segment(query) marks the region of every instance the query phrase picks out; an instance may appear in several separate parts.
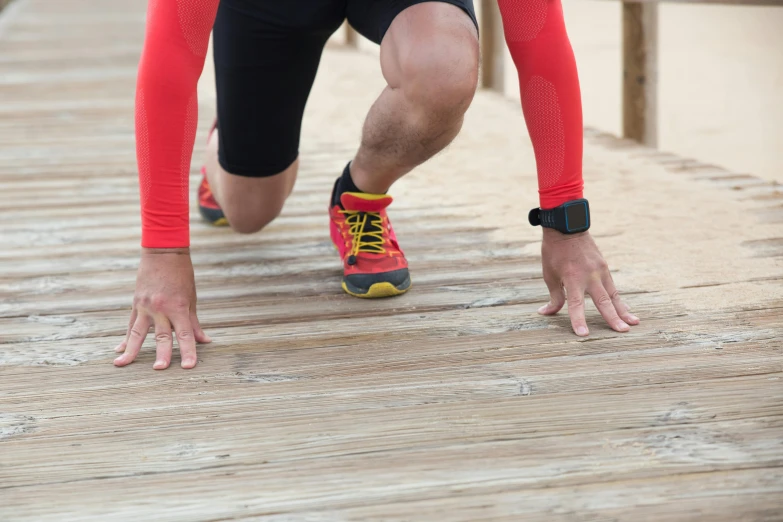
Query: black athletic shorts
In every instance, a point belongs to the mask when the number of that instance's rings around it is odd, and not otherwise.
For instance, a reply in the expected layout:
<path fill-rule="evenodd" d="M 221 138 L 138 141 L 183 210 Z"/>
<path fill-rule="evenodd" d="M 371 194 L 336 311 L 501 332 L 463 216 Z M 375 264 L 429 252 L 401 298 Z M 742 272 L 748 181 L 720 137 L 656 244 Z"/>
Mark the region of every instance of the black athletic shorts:
<path fill-rule="evenodd" d="M 214 27 L 214 49 L 219 137 L 219 162 L 228 173 L 252 177 L 270 176 L 285 170 L 298 156 L 301 122 L 305 105 L 316 74 L 323 48 L 328 38 L 346 19 L 360 34 L 379 44 L 395 17 L 406 8 L 429 0 L 221 0 Z M 462 8 L 477 23 L 472 0 L 433 0 L 452 4 Z"/>

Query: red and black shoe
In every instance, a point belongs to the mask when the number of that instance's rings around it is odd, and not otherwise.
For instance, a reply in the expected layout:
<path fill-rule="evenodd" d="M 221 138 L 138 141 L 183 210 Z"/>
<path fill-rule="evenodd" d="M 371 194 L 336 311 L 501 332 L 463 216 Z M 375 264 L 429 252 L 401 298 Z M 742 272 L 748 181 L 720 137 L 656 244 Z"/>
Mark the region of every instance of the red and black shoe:
<path fill-rule="evenodd" d="M 340 198 L 341 204 L 330 207 L 330 231 L 332 241 L 339 252 L 344 266 L 344 274 L 342 286 L 345 292 L 355 297 L 368 298 L 377 298 L 395 296 L 405 293 L 411 287 L 411 281 L 406 260 L 387 216 L 386 209 L 392 202 L 391 196 L 351 192 L 346 192 Z"/>
<path fill-rule="evenodd" d="M 200 213 L 205 220 L 214 226 L 228 226 L 229 224 L 222 210 L 215 199 L 207 179 L 206 171 L 206 167 L 202 166 L 201 171 L 203 178 L 198 190 L 198 204 Z M 217 128 L 217 119 L 213 125 L 208 135 L 207 144 Z"/>
<path fill-rule="evenodd" d="M 203 177 L 202 181 L 198 189 L 198 204 L 200 213 L 205 220 L 214 226 L 226 226 L 229 224 L 221 208 L 220 208 L 213 195 L 207 179 L 205 166 L 201 170 Z"/>

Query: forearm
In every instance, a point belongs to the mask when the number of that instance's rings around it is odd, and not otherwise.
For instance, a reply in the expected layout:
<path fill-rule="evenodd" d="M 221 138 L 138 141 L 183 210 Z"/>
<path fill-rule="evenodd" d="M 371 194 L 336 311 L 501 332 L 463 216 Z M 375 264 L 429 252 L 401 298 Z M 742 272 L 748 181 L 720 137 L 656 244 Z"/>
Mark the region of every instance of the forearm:
<path fill-rule="evenodd" d="M 553 208 L 567 201 L 581 198 L 583 189 L 582 166 L 582 151 L 583 129 L 580 88 L 574 55 L 566 32 L 560 0 L 499 0 L 506 39 L 518 72 L 523 111 L 535 153 L 539 185 L 540 208 Z"/>
<path fill-rule="evenodd" d="M 197 83 L 203 67 L 211 27 L 219 0 L 200 2 L 164 0 L 151 3 L 152 11 L 148 13 L 146 40 L 139 67 L 136 96 L 136 143 L 141 199 L 142 229 L 142 246 L 148 248 L 175 248 L 189 246 L 189 194 L 188 183 L 190 164 L 198 117 Z"/>

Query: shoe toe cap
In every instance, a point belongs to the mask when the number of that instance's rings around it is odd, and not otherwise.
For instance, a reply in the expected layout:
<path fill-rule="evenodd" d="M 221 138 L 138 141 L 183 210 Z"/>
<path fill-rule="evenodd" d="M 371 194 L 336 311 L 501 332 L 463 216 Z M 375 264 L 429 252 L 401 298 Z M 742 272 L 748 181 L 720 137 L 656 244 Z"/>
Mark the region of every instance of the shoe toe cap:
<path fill-rule="evenodd" d="M 410 276 L 407 268 L 387 272 L 375 273 L 352 274 L 345 276 L 344 281 L 351 287 L 360 291 L 368 291 L 374 284 L 381 283 L 390 283 L 396 288 L 403 289 L 410 285 Z"/>

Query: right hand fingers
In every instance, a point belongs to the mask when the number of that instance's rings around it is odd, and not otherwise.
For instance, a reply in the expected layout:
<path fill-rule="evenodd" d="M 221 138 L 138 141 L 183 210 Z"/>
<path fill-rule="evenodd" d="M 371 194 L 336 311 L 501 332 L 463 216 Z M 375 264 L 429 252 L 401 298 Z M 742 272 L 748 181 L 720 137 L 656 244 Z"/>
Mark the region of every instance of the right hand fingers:
<path fill-rule="evenodd" d="M 544 279 L 550 294 L 550 302 L 538 309 L 538 313 L 544 315 L 553 315 L 559 312 L 566 302 L 566 298 L 564 290 L 558 279 L 552 277 L 545 273 L 544 275 Z"/>
<path fill-rule="evenodd" d="M 212 339 L 205 333 L 201 327 L 195 310 L 193 310 L 190 315 L 190 318 L 193 329 L 196 342 L 201 343 L 211 343 Z"/>
<path fill-rule="evenodd" d="M 589 331 L 586 324 L 585 316 L 584 291 L 578 286 L 573 285 L 571 286 L 566 286 L 566 291 L 568 307 L 568 312 L 571 320 L 573 331 L 579 336 L 583 337 L 588 335 Z"/>
<path fill-rule="evenodd" d="M 137 318 L 130 330 L 128 334 L 128 338 L 127 345 L 123 354 L 116 358 L 114 361 L 115 366 L 124 366 L 133 362 L 140 350 L 149 330 L 150 324 L 150 318 L 145 314 L 140 314 Z"/>
<path fill-rule="evenodd" d="M 638 325 L 640 322 L 639 318 L 632 314 L 628 306 L 621 298 L 615 286 L 611 275 L 607 272 L 602 279 L 603 286 L 609 294 L 615 309 L 620 317 L 629 325 Z"/>
<path fill-rule="evenodd" d="M 195 367 L 197 363 L 197 356 L 193 325 L 191 323 L 190 315 L 181 315 L 172 318 L 172 324 L 176 333 L 177 341 L 180 350 L 181 358 L 181 368 L 188 369 Z"/>
<path fill-rule="evenodd" d="M 153 366 L 154 369 L 159 370 L 166 369 L 170 364 L 173 346 L 172 331 L 171 325 L 165 316 L 160 316 L 155 319 L 156 360 Z"/>
<path fill-rule="evenodd" d="M 630 330 L 629 325 L 622 320 L 618 315 L 611 298 L 609 294 L 599 281 L 596 281 L 589 289 L 588 291 L 596 307 L 604 319 L 611 328 L 618 332 L 626 332 Z"/>

